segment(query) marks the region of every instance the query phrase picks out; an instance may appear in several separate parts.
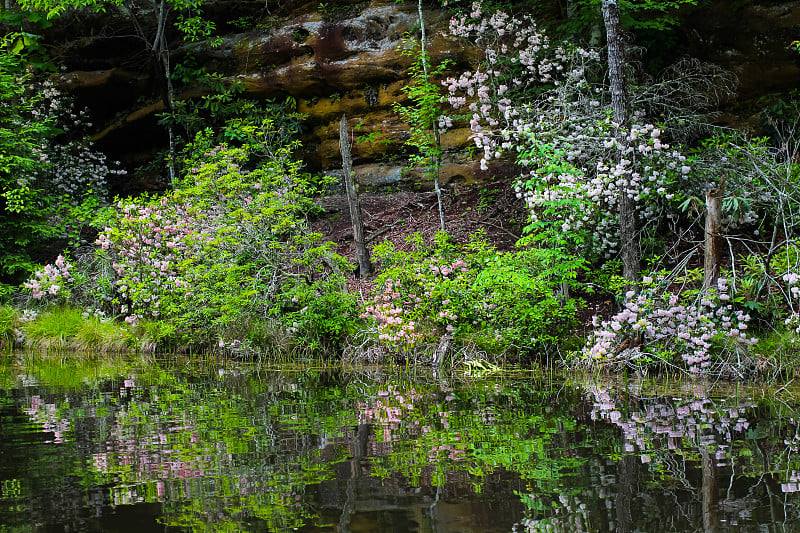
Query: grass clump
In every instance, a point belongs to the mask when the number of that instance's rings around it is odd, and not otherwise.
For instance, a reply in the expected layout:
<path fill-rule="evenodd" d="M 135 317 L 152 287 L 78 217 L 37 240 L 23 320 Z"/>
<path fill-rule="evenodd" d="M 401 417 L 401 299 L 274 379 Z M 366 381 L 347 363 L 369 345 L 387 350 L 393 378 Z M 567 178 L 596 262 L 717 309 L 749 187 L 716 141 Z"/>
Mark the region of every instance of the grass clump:
<path fill-rule="evenodd" d="M 134 344 L 135 340 L 127 326 L 120 323 L 90 315 L 86 317 L 84 312 L 84 319 L 76 333 L 74 341 L 74 348 L 80 350 L 93 350 L 103 352 L 112 352 L 119 353 L 129 350 Z"/>
<path fill-rule="evenodd" d="M 135 348 L 136 338 L 129 325 L 111 320 L 102 314 L 76 308 L 62 307 L 55 307 L 43 312 L 31 320 L 21 322 L 20 327 L 26 347 L 46 350 L 59 349 L 120 353 Z"/>
<path fill-rule="evenodd" d="M 47 349 L 67 348 L 75 339 L 85 320 L 81 310 L 72 308 L 53 308 L 41 314 L 34 320 L 24 323 L 21 328 L 24 334 L 26 346 Z"/>
<path fill-rule="evenodd" d="M 0 349 L 4 349 L 13 346 L 17 336 L 17 329 L 19 314 L 16 309 L 9 306 L 0 306 Z"/>

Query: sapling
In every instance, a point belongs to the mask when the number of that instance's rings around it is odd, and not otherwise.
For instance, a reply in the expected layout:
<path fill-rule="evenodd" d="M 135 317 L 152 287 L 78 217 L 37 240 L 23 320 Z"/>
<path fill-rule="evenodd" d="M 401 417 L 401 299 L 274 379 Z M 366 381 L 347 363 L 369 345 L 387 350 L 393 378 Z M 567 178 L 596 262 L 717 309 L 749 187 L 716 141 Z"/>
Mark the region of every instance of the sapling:
<path fill-rule="evenodd" d="M 439 175 L 442 162 L 442 149 L 440 137 L 440 121 L 444 120 L 439 87 L 433 80 L 442 74 L 449 64 L 445 61 L 432 68 L 427 50 L 426 32 L 421 0 L 418 0 L 418 17 L 421 35 L 418 43 L 410 36 L 403 41 L 403 54 L 415 58 L 410 68 L 411 82 L 402 89 L 412 102 L 411 106 L 394 105 L 394 109 L 409 125 L 411 129 L 407 144 L 417 149 L 419 153 L 411 159 L 411 165 L 420 164 L 424 167 L 424 175 L 433 180 L 438 206 L 441 231 L 446 231 L 442 195 L 439 180 Z"/>

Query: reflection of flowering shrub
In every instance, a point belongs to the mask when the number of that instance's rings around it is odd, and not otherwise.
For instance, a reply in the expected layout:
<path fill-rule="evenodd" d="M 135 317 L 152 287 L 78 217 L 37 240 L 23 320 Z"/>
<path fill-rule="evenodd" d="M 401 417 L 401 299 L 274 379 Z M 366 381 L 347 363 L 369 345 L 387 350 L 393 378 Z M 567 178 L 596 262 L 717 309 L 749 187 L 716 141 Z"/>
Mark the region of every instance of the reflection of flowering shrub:
<path fill-rule="evenodd" d="M 746 410 L 756 406 L 750 402 L 740 402 L 734 406 L 718 405 L 709 398 L 676 399 L 672 401 L 644 402 L 640 408 L 632 409 L 630 405 L 621 406 L 606 389 L 591 386 L 588 390 L 594 403 L 590 419 L 607 421 L 621 428 L 624 441 L 624 451 L 641 453 L 642 462 L 649 462 L 653 454 L 664 448 L 674 450 L 685 445 L 687 441 L 696 443 L 702 450 L 715 453 L 717 460 L 721 461 L 729 457 L 730 447 L 735 434 L 743 432 L 750 427 L 750 422 L 743 416 Z"/>
<path fill-rule="evenodd" d="M 68 441 L 67 435 L 72 428 L 72 423 L 69 419 L 62 417 L 56 405 L 51 403 L 46 403 L 39 395 L 35 395 L 30 398 L 30 406 L 25 408 L 24 411 L 29 417 L 31 421 L 41 427 L 42 432 L 53 434 L 53 441 L 46 440 L 45 442 L 63 443 Z"/>
<path fill-rule="evenodd" d="M 721 354 L 724 350 L 754 344 L 756 339 L 746 336 L 750 315 L 734 308 L 731 298 L 731 292 L 726 279 L 720 277 L 717 287 L 704 294 L 696 301 L 688 302 L 678 294 L 660 293 L 655 286 L 649 286 L 639 294 L 629 292 L 623 310 L 606 321 L 601 321 L 595 316 L 593 324 L 599 328 L 589 340 L 582 354 L 592 361 L 613 358 L 627 347 L 638 347 L 667 361 L 672 361 L 679 357 L 691 372 L 707 372 L 715 366 L 712 356 Z M 652 279 L 646 278 L 648 285 L 652 284 Z"/>

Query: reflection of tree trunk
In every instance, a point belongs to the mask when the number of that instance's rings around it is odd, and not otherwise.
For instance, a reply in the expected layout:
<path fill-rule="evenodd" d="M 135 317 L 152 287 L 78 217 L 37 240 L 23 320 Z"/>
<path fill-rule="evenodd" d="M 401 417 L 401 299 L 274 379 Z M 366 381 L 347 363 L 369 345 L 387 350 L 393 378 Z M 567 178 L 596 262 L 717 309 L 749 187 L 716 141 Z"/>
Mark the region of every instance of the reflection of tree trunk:
<path fill-rule="evenodd" d="M 717 480 L 716 458 L 707 451 L 702 452 L 702 493 L 703 529 L 704 533 L 717 533 L 720 531 L 719 524 L 719 514 L 718 510 L 719 498 Z"/>
<path fill-rule="evenodd" d="M 778 506 L 781 503 L 776 503 L 777 498 L 770 486 L 770 482 L 765 482 L 764 486 L 769 499 L 770 515 L 773 526 L 769 531 L 786 531 L 785 527 L 783 523 L 786 519 L 788 513 L 786 508 L 787 500 L 783 498 L 783 506 L 779 511 Z M 762 467 L 764 472 L 768 472 L 772 464 L 768 455 L 759 443 L 755 441 L 758 450 L 762 459 Z"/>
<path fill-rule="evenodd" d="M 630 532 L 634 530 L 634 526 L 632 510 L 633 500 L 638 491 L 638 471 L 639 457 L 635 455 L 627 454 L 620 457 L 617 467 L 617 482 L 616 517 L 616 531 L 622 533 Z"/>
<path fill-rule="evenodd" d="M 347 481 L 346 492 L 346 501 L 342 511 L 337 529 L 338 533 L 349 531 L 348 525 L 349 517 L 355 507 L 356 498 L 355 491 L 357 480 L 362 476 L 361 459 L 367 455 L 367 448 L 370 426 L 367 424 L 359 424 L 353 444 L 353 456 L 350 462 L 350 476 Z"/>

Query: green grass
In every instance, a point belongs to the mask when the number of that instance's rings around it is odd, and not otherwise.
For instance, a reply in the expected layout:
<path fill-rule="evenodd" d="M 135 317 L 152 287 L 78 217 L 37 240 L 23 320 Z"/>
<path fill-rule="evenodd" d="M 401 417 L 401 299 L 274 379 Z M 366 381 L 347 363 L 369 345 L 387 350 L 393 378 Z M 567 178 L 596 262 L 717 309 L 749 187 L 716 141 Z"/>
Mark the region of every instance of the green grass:
<path fill-rule="evenodd" d="M 133 328 L 131 333 L 132 339 L 132 347 L 136 350 L 142 353 L 153 353 L 159 348 L 175 345 L 175 341 L 174 337 L 176 330 L 175 326 L 170 323 L 162 321 L 155 321 L 141 318 Z"/>
<path fill-rule="evenodd" d="M 127 351 L 134 346 L 135 339 L 127 326 L 114 321 L 108 321 L 104 322 L 94 316 L 90 316 L 84 320 L 77 332 L 74 344 L 74 348 L 85 351 L 91 350 L 105 352 L 113 352 L 118 353 Z"/>
<path fill-rule="evenodd" d="M 86 316 L 84 310 L 73 308 L 55 308 L 44 312 L 33 321 L 22 324 L 21 328 L 25 336 L 25 343 L 27 347 L 49 350 L 54 349 L 61 349 L 104 352 L 121 352 L 128 351 L 134 343 L 134 339 L 127 325 L 112 321 L 101 321 L 98 317 L 90 315 Z"/>
<path fill-rule="evenodd" d="M 17 327 L 19 314 L 14 308 L 7 306 L 0 306 L 0 349 L 12 346 L 16 337 L 15 328 Z"/>
<path fill-rule="evenodd" d="M 775 379 L 782 378 L 787 380 L 800 375 L 800 336 L 791 329 L 787 329 L 775 331 L 761 336 L 754 349 L 755 357 L 762 361 L 763 371 L 762 373 Z"/>
<path fill-rule="evenodd" d="M 43 313 L 33 321 L 25 323 L 22 327 L 26 340 L 26 345 L 42 349 L 57 349 L 70 347 L 70 343 L 74 341 L 85 320 L 81 310 L 69 308 L 56 308 Z"/>

